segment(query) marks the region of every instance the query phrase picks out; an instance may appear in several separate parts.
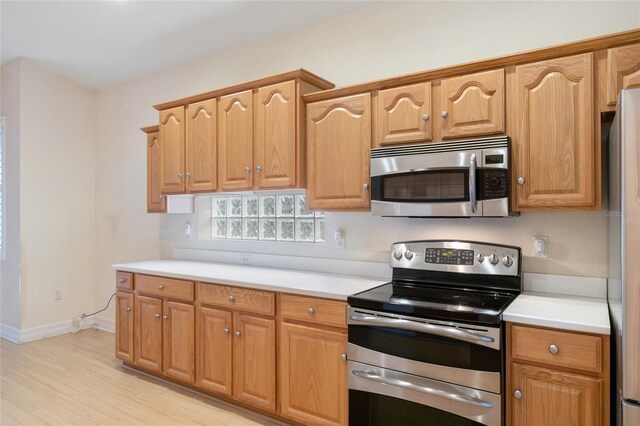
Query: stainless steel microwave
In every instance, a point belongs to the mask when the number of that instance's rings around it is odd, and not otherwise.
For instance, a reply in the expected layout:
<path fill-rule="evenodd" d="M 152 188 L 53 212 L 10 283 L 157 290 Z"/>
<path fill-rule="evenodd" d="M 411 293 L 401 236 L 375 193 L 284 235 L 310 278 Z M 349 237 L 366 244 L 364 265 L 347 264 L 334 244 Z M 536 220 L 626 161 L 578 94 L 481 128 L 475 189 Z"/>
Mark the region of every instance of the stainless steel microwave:
<path fill-rule="evenodd" d="M 415 217 L 503 217 L 513 215 L 510 210 L 510 142 L 507 136 L 489 138 L 371 149 L 371 207 L 373 215 L 386 216 Z"/>

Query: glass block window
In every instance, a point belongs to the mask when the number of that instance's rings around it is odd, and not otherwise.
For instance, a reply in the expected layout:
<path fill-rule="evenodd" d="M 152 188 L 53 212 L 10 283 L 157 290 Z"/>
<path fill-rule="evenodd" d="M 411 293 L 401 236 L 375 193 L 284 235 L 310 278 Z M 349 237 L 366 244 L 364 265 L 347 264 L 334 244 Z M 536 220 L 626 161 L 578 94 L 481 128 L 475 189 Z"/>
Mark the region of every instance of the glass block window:
<path fill-rule="evenodd" d="M 241 194 L 213 195 L 211 199 L 212 225 L 212 238 L 219 239 L 320 243 L 325 241 L 325 217 L 323 212 L 312 212 L 306 208 L 306 194 L 292 194 L 284 193 L 275 195 Z"/>

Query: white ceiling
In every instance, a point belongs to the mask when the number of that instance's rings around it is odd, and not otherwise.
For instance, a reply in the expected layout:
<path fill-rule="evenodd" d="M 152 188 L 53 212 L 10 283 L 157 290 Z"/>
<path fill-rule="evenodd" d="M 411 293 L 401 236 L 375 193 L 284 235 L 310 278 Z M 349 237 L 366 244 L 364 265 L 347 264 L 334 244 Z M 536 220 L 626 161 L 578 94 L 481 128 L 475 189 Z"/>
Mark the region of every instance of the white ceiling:
<path fill-rule="evenodd" d="M 366 5 L 369 2 L 343 1 L 112 1 L 0 1 L 0 60 L 2 64 L 21 56 L 32 58 L 45 67 L 91 88 L 100 89 L 163 70 L 241 43 L 266 37 L 338 15 Z"/>

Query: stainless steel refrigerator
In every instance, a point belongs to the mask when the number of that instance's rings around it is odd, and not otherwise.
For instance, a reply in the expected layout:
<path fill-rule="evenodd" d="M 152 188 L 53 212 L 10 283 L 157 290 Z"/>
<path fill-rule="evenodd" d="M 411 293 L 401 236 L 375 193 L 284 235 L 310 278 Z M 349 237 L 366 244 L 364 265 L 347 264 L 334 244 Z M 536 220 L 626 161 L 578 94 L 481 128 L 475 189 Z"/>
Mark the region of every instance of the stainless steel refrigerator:
<path fill-rule="evenodd" d="M 616 404 L 617 424 L 627 426 L 640 426 L 640 88 L 621 91 L 615 117 L 610 129 L 609 138 L 609 206 L 605 213 L 609 218 L 609 262 L 608 297 L 615 354 L 614 363 L 616 371 L 612 373 L 615 385 L 612 395 L 612 403 Z"/>

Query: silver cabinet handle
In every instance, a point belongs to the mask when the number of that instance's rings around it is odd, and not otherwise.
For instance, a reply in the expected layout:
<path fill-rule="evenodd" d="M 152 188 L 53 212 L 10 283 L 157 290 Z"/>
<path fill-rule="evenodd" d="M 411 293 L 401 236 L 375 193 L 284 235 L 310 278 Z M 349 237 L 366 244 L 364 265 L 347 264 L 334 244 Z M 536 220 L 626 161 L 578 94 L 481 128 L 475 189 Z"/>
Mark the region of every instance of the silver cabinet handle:
<path fill-rule="evenodd" d="M 157 319 L 158 319 L 162 316 L 160 314 L 156 313 L 155 315 L 154 313 L 154 318 Z"/>
<path fill-rule="evenodd" d="M 520 390 L 516 390 L 513 395 L 517 399 L 521 399 L 523 395 L 521 391 Z"/>
<path fill-rule="evenodd" d="M 559 349 L 556 345 L 552 344 L 549 347 L 549 352 L 553 354 L 557 354 L 559 353 Z"/>
<path fill-rule="evenodd" d="M 361 378 L 392 386 L 403 388 L 458 402 L 462 402 L 486 408 L 491 408 L 495 405 L 491 403 L 475 397 L 455 393 L 455 389 L 452 385 L 438 384 L 435 381 L 429 380 L 429 386 L 410 382 L 405 379 L 397 378 L 392 376 L 386 377 L 378 374 L 374 371 L 368 370 L 352 370 L 352 374 Z"/>
<path fill-rule="evenodd" d="M 127 307 L 127 309 L 125 309 L 129 312 L 132 311 L 132 307 Z"/>
<path fill-rule="evenodd" d="M 229 303 L 230 302 L 234 302 L 235 301 L 235 297 L 232 295 L 231 294 L 228 298 Z"/>
<path fill-rule="evenodd" d="M 182 179 L 183 175 L 182 172 L 178 172 L 177 177 L 179 178 L 177 179 Z"/>
<path fill-rule="evenodd" d="M 428 121 L 430 117 L 428 113 L 424 113 L 426 114 L 423 114 L 421 118 L 422 118 L 423 121 Z"/>
<path fill-rule="evenodd" d="M 256 166 L 256 173 L 261 173 L 262 169 L 261 166 Z"/>
<path fill-rule="evenodd" d="M 156 287 L 160 290 L 162 290 L 166 287 L 165 286 L 161 284 Z"/>
<path fill-rule="evenodd" d="M 448 116 L 448 112 L 445 110 L 444 112 L 443 110 L 440 114 L 442 118 L 446 118 Z"/>
<path fill-rule="evenodd" d="M 187 172 L 186 175 L 187 178 L 190 178 L 191 177 L 191 173 L 189 172 Z"/>
<path fill-rule="evenodd" d="M 245 170 L 246 174 L 250 174 L 251 172 L 251 168 L 249 167 L 245 167 Z"/>
<path fill-rule="evenodd" d="M 476 180 L 476 167 L 477 169 L 476 155 L 471 153 L 471 157 L 469 163 L 469 194 L 472 214 L 477 212 Z"/>
<path fill-rule="evenodd" d="M 518 177 L 516 181 L 518 185 L 524 185 L 525 181 L 524 177 Z"/>
<path fill-rule="evenodd" d="M 169 319 L 168 315 L 164 315 L 163 314 L 162 319 L 166 321 L 167 320 Z"/>
<path fill-rule="evenodd" d="M 160 200 L 161 199 L 165 197 L 164 196 L 161 192 L 159 195 Z"/>
<path fill-rule="evenodd" d="M 347 355 L 343 353 L 340 357 L 342 359 L 340 360 L 346 361 L 347 359 Z"/>
<path fill-rule="evenodd" d="M 365 182 L 362 186 L 363 190 L 366 191 L 369 189 L 369 185 L 366 183 Z"/>
<path fill-rule="evenodd" d="M 311 307 L 309 307 L 307 311 L 308 315 L 310 316 L 314 315 L 315 312 L 313 308 Z"/>
<path fill-rule="evenodd" d="M 230 331 L 230 329 L 228 328 L 224 328 L 223 333 L 226 335 L 228 335 Z"/>
<path fill-rule="evenodd" d="M 123 283 L 127 280 L 124 278 L 120 278 L 119 281 L 121 283 Z"/>
<path fill-rule="evenodd" d="M 371 315 L 350 315 L 350 321 L 356 323 L 362 323 L 381 326 L 383 327 L 409 330 L 449 337 L 458 340 L 474 342 L 482 342 L 491 343 L 495 341 L 494 337 L 487 336 L 464 330 L 452 327 L 440 326 L 401 319 L 384 318 Z"/>
<path fill-rule="evenodd" d="M 239 337 L 241 336 L 241 332 L 240 331 L 236 331 L 235 333 L 236 337 L 240 338 Z"/>

